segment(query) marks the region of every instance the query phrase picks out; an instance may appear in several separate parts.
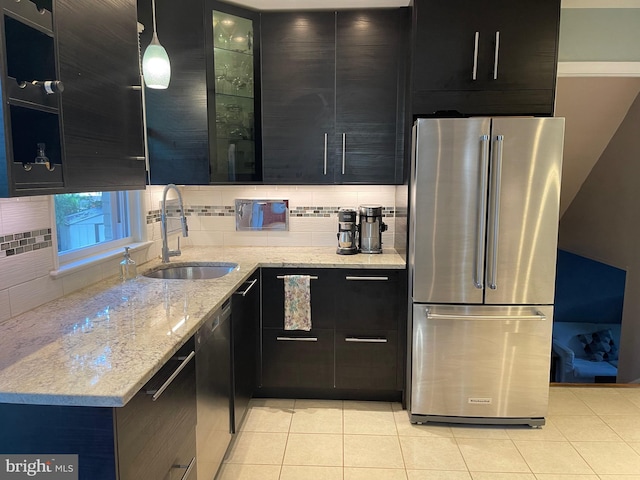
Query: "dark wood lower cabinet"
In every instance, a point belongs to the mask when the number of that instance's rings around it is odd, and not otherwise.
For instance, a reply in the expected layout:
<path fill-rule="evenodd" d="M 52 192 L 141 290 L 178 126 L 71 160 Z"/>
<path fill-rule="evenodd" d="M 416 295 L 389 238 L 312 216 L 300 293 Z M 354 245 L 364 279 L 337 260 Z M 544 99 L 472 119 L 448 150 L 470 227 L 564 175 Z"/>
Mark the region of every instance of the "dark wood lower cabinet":
<path fill-rule="evenodd" d="M 166 364 L 156 376 L 123 408 L 115 409 L 116 432 L 118 447 L 118 462 L 120 479 L 150 480 L 167 478 L 176 470 L 183 470 L 196 456 L 195 441 L 196 405 L 195 358 L 192 358 L 166 390 L 154 400 L 149 391 L 159 390 L 190 352 L 182 351 Z M 184 458 L 178 458 L 185 445 L 193 444 L 193 450 L 182 454 Z"/>
<path fill-rule="evenodd" d="M 193 358 L 186 360 L 194 346 L 191 339 L 123 408 L 0 404 L 0 451 L 4 454 L 77 454 L 79 458 L 78 479 L 83 480 L 195 480 L 196 449 L 195 438 L 196 414 L 195 379 L 195 363 Z M 184 366 L 171 383 L 155 401 L 147 391 L 162 386 L 184 361 Z M 191 465 L 190 475 L 184 476 Z"/>
<path fill-rule="evenodd" d="M 397 386 L 397 366 L 398 336 L 397 331 L 339 331 L 335 334 L 335 388 L 350 389 L 381 390 L 395 390 Z"/>
<path fill-rule="evenodd" d="M 287 331 L 280 329 L 264 328 L 263 333 L 262 372 L 262 388 L 282 387 L 295 389 L 299 388 L 330 389 L 334 387 L 333 374 L 333 358 L 334 354 L 333 335 L 333 330 L 325 329 L 313 329 L 309 332 L 299 331 Z"/>
<path fill-rule="evenodd" d="M 249 403 L 257 386 L 258 354 L 259 350 L 260 284 L 260 272 L 258 271 L 244 283 L 243 287 L 234 292 L 232 299 L 232 316 L 231 320 L 232 326 L 232 379 L 233 387 L 232 394 L 231 427 L 232 433 L 237 433 L 247 410 Z"/>
<path fill-rule="evenodd" d="M 331 269 L 263 269 L 262 354 L 261 358 L 262 378 L 257 395 L 321 398 L 355 398 L 367 400 L 399 398 L 404 386 L 404 373 L 406 326 L 406 274 L 405 270 Z M 313 328 L 309 331 L 283 331 L 284 289 L 282 280 L 276 277 L 295 273 L 311 275 L 311 316 Z"/>

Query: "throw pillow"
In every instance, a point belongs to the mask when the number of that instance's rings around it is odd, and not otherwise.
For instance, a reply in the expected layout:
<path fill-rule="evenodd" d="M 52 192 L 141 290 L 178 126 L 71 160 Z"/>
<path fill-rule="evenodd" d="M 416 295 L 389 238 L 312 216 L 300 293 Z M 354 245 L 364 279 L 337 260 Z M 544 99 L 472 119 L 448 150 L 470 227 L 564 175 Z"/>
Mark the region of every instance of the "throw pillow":
<path fill-rule="evenodd" d="M 617 347 L 614 342 L 612 333 L 610 329 L 608 329 L 592 333 L 582 334 L 577 336 L 583 346 L 585 352 L 591 361 L 608 361 L 617 359 L 618 351 Z"/>

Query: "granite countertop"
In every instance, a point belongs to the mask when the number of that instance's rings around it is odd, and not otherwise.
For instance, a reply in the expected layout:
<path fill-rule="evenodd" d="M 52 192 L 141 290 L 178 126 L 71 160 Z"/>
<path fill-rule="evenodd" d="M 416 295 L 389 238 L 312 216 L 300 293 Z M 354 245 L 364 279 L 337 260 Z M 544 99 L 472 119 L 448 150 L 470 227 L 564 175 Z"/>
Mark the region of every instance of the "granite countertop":
<path fill-rule="evenodd" d="M 380 255 L 336 255 L 334 247 L 205 247 L 189 247 L 184 249 L 181 256 L 172 258 L 171 263 L 190 261 L 235 262 L 238 268 L 222 278 L 207 280 L 161 280 L 142 277 L 123 283 L 115 277 L 45 304 L 0 324 L 0 403 L 10 403 L 116 407 L 125 405 L 177 350 L 190 338 L 209 315 L 215 312 L 258 267 L 349 268 L 405 268 L 405 261 L 393 249 Z M 158 259 L 138 267 L 140 274 L 160 264 Z"/>

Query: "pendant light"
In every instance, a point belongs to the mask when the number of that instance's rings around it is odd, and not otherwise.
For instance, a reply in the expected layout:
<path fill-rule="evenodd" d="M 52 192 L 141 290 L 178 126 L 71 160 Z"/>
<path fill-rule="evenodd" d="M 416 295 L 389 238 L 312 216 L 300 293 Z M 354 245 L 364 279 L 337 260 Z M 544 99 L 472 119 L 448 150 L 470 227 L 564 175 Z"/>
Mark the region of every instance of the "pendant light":
<path fill-rule="evenodd" d="M 156 17 L 155 0 L 152 0 L 153 30 L 153 34 L 151 42 L 144 52 L 142 64 L 144 80 L 147 87 L 154 89 L 166 89 L 169 85 L 171 73 L 170 61 L 167 53 L 165 49 L 159 42 L 156 30 Z"/>

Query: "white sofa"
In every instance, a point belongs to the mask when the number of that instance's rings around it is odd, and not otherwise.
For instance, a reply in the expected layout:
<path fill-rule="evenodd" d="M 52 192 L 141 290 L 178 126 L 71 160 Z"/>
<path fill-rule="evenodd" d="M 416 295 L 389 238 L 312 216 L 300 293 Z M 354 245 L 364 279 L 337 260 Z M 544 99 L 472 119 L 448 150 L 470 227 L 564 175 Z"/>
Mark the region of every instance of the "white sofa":
<path fill-rule="evenodd" d="M 585 352 L 583 345 L 577 335 L 592 333 L 604 330 L 611 330 L 612 335 L 615 345 L 619 347 L 621 324 L 599 323 L 564 322 L 553 322 L 552 350 L 555 356 L 555 381 L 573 383 L 594 383 L 597 377 L 615 377 L 617 373 L 617 355 L 614 360 L 604 361 L 593 361 L 589 359 L 589 355 Z"/>

